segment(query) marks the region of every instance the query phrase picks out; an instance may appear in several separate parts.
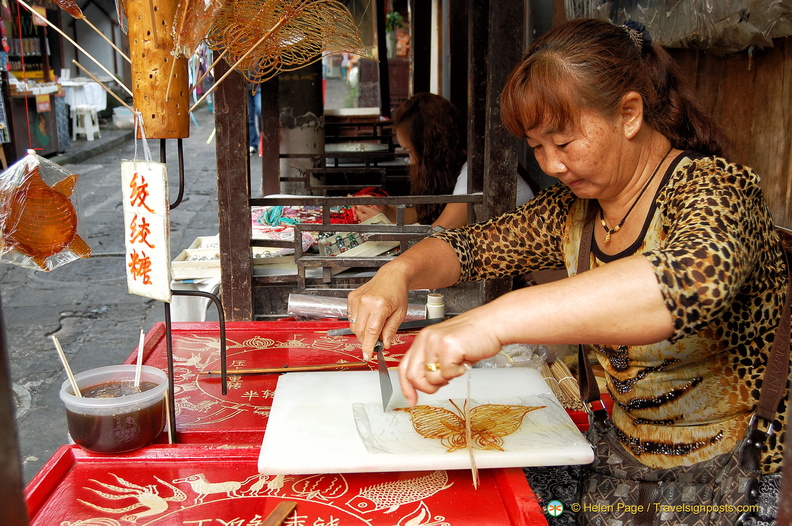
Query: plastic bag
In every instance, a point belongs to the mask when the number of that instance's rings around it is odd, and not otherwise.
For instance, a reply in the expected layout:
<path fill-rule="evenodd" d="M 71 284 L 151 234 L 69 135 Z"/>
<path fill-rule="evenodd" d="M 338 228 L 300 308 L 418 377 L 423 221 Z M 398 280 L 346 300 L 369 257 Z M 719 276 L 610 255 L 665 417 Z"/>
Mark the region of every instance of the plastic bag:
<path fill-rule="evenodd" d="M 91 250 L 80 234 L 81 217 L 74 189 L 78 176 L 29 150 L 27 155 L 0 174 L 0 260 L 31 269 L 49 271 L 76 259 L 90 257 Z"/>

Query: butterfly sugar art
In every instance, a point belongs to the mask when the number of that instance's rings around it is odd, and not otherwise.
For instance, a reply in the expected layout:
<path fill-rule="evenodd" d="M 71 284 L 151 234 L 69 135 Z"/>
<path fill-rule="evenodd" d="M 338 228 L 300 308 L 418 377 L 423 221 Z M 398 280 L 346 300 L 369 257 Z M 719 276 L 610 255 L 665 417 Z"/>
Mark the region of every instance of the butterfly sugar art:
<path fill-rule="evenodd" d="M 547 406 L 531 406 L 496 404 L 487 404 L 474 407 L 468 411 L 471 425 L 472 447 L 476 449 L 503 451 L 503 437 L 510 435 L 519 429 L 526 414 Z M 449 399 L 456 412 L 440 407 L 425 405 L 406 408 L 397 408 L 393 410 L 407 412 L 416 431 L 424 438 L 439 439 L 442 445 L 450 452 L 468 447 L 465 424 L 465 412 L 454 401 Z"/>

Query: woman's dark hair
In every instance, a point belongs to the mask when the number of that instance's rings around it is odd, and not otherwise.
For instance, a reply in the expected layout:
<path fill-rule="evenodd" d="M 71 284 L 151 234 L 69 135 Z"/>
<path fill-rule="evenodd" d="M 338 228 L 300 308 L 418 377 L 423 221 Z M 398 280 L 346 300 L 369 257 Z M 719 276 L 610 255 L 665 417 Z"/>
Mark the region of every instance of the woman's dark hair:
<path fill-rule="evenodd" d="M 407 100 L 397 109 L 393 118 L 393 127 L 402 131 L 408 138 L 414 159 L 408 170 L 412 195 L 440 195 L 452 193 L 459 173 L 467 159 L 465 127 L 459 111 L 451 102 L 440 96 L 429 93 L 421 93 L 413 96 Z M 416 205 L 419 223 L 430 224 L 438 218 L 444 208 L 444 204 Z"/>
<path fill-rule="evenodd" d="M 722 156 L 725 145 L 722 133 L 713 120 L 701 110 L 672 57 L 657 43 L 641 46 L 631 35 L 628 29 L 601 20 L 580 18 L 572 20 L 551 30 L 535 41 L 521 62 L 510 74 L 501 97 L 501 113 L 504 124 L 514 135 L 523 138 L 527 131 L 545 123 L 559 129 L 575 124 L 581 109 L 592 110 L 606 116 L 613 116 L 623 95 L 633 90 L 643 98 L 645 123 L 668 138 L 675 148 Z"/>

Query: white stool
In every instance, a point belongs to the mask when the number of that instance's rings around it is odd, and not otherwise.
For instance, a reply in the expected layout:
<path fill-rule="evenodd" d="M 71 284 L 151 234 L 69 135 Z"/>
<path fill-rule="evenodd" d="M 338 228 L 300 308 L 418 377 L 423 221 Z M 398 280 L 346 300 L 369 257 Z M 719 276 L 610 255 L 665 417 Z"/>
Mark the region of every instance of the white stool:
<path fill-rule="evenodd" d="M 88 141 L 93 141 L 95 133 L 100 139 L 101 137 L 96 108 L 90 105 L 79 105 L 71 108 L 72 126 L 72 140 L 76 140 L 77 134 L 85 134 Z"/>

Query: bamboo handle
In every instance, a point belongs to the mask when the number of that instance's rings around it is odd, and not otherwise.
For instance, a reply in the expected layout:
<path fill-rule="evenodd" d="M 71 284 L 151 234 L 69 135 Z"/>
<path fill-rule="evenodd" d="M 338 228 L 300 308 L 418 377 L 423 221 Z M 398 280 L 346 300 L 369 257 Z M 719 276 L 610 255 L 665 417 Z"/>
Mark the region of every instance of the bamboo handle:
<path fill-rule="evenodd" d="M 369 366 L 368 362 L 363 361 L 361 362 L 355 362 L 331 364 L 325 364 L 298 366 L 289 366 L 278 368 L 262 368 L 240 369 L 226 371 L 228 375 L 241 374 L 266 374 L 290 372 L 298 372 L 343 369 L 358 367 Z M 221 374 L 221 370 L 211 370 L 209 371 L 199 371 L 199 374 L 204 374 L 217 375 Z"/>

